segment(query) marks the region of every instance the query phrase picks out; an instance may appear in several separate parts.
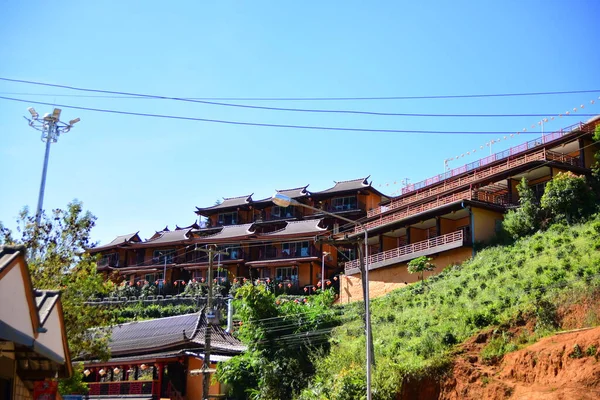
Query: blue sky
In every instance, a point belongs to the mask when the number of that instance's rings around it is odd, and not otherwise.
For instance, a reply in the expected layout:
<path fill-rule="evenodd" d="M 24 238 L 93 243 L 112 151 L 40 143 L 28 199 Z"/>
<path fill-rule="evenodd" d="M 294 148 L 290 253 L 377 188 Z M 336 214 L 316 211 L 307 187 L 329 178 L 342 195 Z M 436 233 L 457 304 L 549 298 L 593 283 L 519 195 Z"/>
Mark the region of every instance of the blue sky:
<path fill-rule="evenodd" d="M 278 2 L 176 1 L 24 2 L 8 0 L 0 17 L 0 77 L 99 89 L 191 98 L 222 97 L 368 97 L 516 93 L 600 89 L 599 3 L 593 0 L 553 1 L 329 1 Z M 139 231 L 144 238 L 165 227 L 186 226 L 195 221 L 194 206 L 209 207 L 218 199 L 254 193 L 255 200 L 269 196 L 276 190 L 309 185 L 309 190 L 324 190 L 336 181 L 371 176 L 374 186 L 388 195 L 398 191 L 403 178 L 415 182 L 443 172 L 443 160 L 477 148 L 500 135 L 370 133 L 257 127 L 147 118 L 63 108 L 62 119 L 82 118 L 79 124 L 52 145 L 44 208 L 63 207 L 75 197 L 98 217 L 93 239 L 105 243 L 120 234 Z M 538 117 L 449 118 L 300 113 L 253 110 L 153 99 L 90 97 L 98 94 L 0 81 L 0 96 L 74 106 L 250 122 L 376 129 L 515 132 L 527 128 L 529 132 L 500 142 L 493 150 L 499 150 L 539 136 Z M 577 113 L 600 113 L 600 93 L 459 99 L 348 101 L 247 101 L 238 103 L 294 108 L 337 109 L 402 113 L 473 114 L 545 114 L 549 118 L 585 104 Z M 44 149 L 38 132 L 31 129 L 23 118 L 30 104 L 0 99 L 0 166 L 1 174 L 0 220 L 12 228 L 18 211 L 25 205 L 36 209 Z M 556 130 L 589 117 L 575 117 L 550 119 L 544 130 Z M 482 150 L 450 163 L 454 168 L 489 154 Z M 53 106 L 33 105 L 41 114 L 52 111 Z"/>

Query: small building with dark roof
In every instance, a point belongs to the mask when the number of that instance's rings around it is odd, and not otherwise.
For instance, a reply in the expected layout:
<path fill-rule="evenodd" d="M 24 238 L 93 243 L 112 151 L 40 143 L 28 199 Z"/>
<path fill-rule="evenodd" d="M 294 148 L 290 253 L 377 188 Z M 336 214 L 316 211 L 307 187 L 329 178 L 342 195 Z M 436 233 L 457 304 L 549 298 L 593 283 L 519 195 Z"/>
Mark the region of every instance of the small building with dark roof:
<path fill-rule="evenodd" d="M 109 348 L 112 356 L 108 361 L 84 361 L 84 369 L 85 380 L 90 388 L 89 399 L 115 398 L 122 396 L 151 399 L 166 398 L 199 399 L 202 395 L 202 375 L 194 372 L 202 369 L 204 356 L 206 335 L 210 335 L 211 347 L 211 372 L 215 368 L 217 363 L 225 361 L 245 350 L 245 346 L 230 334 L 225 332 L 219 325 L 207 323 L 204 312 L 120 324 L 108 329 L 99 328 L 98 333 L 110 332 Z M 210 394 L 222 394 L 224 390 L 218 382 L 212 381 Z"/>

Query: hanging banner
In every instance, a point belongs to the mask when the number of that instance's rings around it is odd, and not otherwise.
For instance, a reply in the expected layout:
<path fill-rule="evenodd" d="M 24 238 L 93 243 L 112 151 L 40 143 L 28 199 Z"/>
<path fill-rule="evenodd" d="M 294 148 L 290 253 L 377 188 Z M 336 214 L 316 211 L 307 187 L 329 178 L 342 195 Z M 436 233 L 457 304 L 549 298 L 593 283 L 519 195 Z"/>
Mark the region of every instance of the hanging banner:
<path fill-rule="evenodd" d="M 58 387 L 58 381 L 36 381 L 34 383 L 33 400 L 56 400 L 57 391 Z"/>

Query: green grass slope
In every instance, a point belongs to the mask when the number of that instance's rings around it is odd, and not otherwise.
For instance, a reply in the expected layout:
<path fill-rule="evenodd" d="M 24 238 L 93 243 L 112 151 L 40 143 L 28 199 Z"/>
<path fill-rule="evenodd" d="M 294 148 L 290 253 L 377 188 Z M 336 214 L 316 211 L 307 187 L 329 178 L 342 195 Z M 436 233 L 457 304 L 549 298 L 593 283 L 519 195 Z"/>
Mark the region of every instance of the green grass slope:
<path fill-rule="evenodd" d="M 485 328 L 513 322 L 518 319 L 530 316 L 537 318 L 536 331 L 538 335 L 547 334 L 558 328 L 555 323 L 556 308 L 565 302 L 573 301 L 598 288 L 600 268 L 600 217 L 580 226 L 553 225 L 549 230 L 519 241 L 513 245 L 488 248 L 478 253 L 475 258 L 460 265 L 449 268 L 439 275 L 428 279 L 423 286 L 419 283 L 393 292 L 371 302 L 373 335 L 376 364 L 373 375 L 374 399 L 394 399 L 401 388 L 403 380 L 441 374 L 450 363 L 455 346 Z M 362 318 L 362 302 L 345 307 L 346 322 L 335 330 L 331 339 L 333 346 L 328 355 L 315 355 L 317 372 L 309 387 L 300 395 L 300 399 L 364 399 L 365 383 L 365 342 Z M 489 351 L 499 353 L 512 349 L 500 346 Z"/>

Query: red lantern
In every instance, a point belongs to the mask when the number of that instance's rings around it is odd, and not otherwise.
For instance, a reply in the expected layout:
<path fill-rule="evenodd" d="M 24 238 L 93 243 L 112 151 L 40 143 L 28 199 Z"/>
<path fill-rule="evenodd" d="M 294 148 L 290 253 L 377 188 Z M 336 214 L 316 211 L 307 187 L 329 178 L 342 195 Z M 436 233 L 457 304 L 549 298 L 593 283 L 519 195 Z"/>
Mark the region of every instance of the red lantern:
<path fill-rule="evenodd" d="M 157 280 L 156 279 L 155 284 L 158 285 L 159 281 Z"/>
<path fill-rule="evenodd" d="M 270 278 L 267 278 L 266 281 L 268 283 L 270 283 Z"/>
<path fill-rule="evenodd" d="M 216 278 L 212 280 L 214 281 L 212 282 L 217 283 L 217 279 Z"/>
<path fill-rule="evenodd" d="M 329 280 L 327 280 L 326 283 L 328 286 L 331 285 L 331 281 Z"/>
<path fill-rule="evenodd" d="M 237 278 L 234 278 L 233 282 L 236 283 L 238 282 Z"/>
<path fill-rule="evenodd" d="M 174 286 L 177 286 L 178 284 L 178 283 L 176 280 L 174 283 Z"/>
<path fill-rule="evenodd" d="M 185 281 L 184 281 L 182 281 L 182 285 L 184 285 L 185 287 L 186 283 Z"/>
<path fill-rule="evenodd" d="M 318 287 L 321 287 L 321 282 L 320 280 L 317 284 Z"/>
<path fill-rule="evenodd" d="M 141 285 L 141 281 L 138 281 L 137 284 L 139 287 Z"/>
<path fill-rule="evenodd" d="M 205 282 L 205 278 L 203 276 L 201 279 L 202 284 L 203 283 Z"/>
<path fill-rule="evenodd" d="M 192 283 L 196 283 L 196 279 L 194 279 L 193 278 Z"/>
<path fill-rule="evenodd" d="M 305 304 L 306 302 L 307 304 L 308 300 L 306 298 L 303 300 Z"/>
<path fill-rule="evenodd" d="M 293 286 L 291 285 L 293 284 L 289 283 L 287 284 L 288 288 L 291 288 Z"/>
<path fill-rule="evenodd" d="M 304 290 L 306 292 L 308 292 L 308 287 L 305 287 Z"/>
<path fill-rule="evenodd" d="M 298 299 L 297 298 L 296 300 L 293 301 L 297 304 L 299 303 Z"/>
<path fill-rule="evenodd" d="M 129 286 L 133 286 L 133 283 L 131 282 L 129 282 Z"/>
<path fill-rule="evenodd" d="M 333 279 L 336 281 L 338 280 L 338 277 L 336 276 L 335 275 Z"/>

